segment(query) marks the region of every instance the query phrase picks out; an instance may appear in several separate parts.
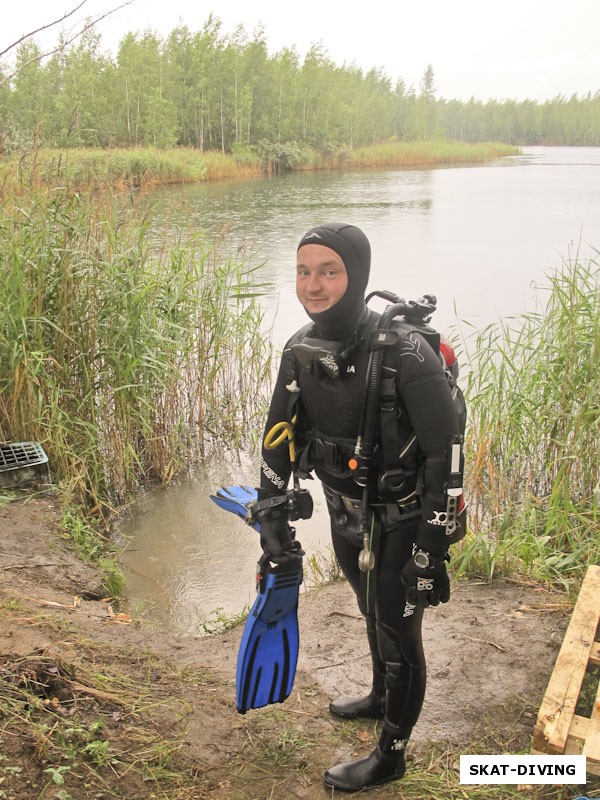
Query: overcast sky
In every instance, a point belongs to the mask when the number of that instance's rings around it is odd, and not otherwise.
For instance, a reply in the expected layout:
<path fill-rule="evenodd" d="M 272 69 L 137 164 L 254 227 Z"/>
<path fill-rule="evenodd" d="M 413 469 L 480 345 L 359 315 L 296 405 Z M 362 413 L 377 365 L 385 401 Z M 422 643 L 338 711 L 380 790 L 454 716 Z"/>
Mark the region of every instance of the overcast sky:
<path fill-rule="evenodd" d="M 148 27 L 164 37 L 181 22 L 194 31 L 201 29 L 211 12 L 222 20 L 222 33 L 232 33 L 238 24 L 243 24 L 250 35 L 262 23 L 270 54 L 293 45 L 302 58 L 313 44 L 320 42 L 336 64 L 353 63 L 365 70 L 376 66 L 394 81 L 399 78 L 416 88 L 428 63 L 433 66 L 438 97 L 463 99 L 476 98 L 546 99 L 556 96 L 600 91 L 600 0 L 501 0 L 372 0 L 368 2 L 309 0 L 288 3 L 281 0 L 135 0 L 98 25 L 104 47 L 115 55 L 120 38 L 128 31 L 142 31 Z M 0 27 L 0 52 L 19 37 L 75 8 L 81 0 L 7 0 L 2 11 Z M 70 29 L 75 21 L 116 8 L 122 0 L 87 0 L 79 12 L 64 25 Z M 54 27 L 51 42 L 57 40 Z"/>

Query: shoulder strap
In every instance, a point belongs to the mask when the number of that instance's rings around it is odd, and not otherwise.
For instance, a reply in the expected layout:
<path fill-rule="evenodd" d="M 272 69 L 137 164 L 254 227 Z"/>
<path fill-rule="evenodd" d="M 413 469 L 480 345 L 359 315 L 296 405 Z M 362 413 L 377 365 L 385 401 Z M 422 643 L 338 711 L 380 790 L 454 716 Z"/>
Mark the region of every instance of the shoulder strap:
<path fill-rule="evenodd" d="M 379 419 L 381 439 L 380 443 L 382 458 L 382 479 L 389 487 L 400 486 L 404 472 L 402 463 L 417 439 L 413 434 L 407 442 L 400 443 L 398 424 L 399 409 L 396 385 L 397 370 L 395 364 L 392 360 L 391 347 L 385 347 L 383 354 L 383 360 L 380 381 L 379 406 Z M 437 354 L 439 351 L 439 334 L 429 326 L 421 325 L 417 326 L 404 320 L 394 320 L 392 324 L 399 343 L 412 332 L 416 332 L 424 338 Z"/>
<path fill-rule="evenodd" d="M 382 467 L 382 477 L 390 486 L 394 485 L 398 486 L 403 480 L 403 471 L 400 465 L 400 445 L 398 433 L 398 405 L 396 389 L 396 370 L 385 363 L 388 359 L 385 352 L 380 383 L 379 406 L 379 419 L 381 439 Z"/>

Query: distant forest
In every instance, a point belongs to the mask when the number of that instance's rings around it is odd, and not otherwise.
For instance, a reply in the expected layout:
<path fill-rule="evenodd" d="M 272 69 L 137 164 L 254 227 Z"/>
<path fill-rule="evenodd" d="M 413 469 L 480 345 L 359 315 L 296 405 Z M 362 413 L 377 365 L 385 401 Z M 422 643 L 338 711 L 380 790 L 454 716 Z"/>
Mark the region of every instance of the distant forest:
<path fill-rule="evenodd" d="M 444 138 L 469 142 L 500 141 L 512 144 L 600 145 L 600 91 L 581 97 L 559 95 L 548 101 L 480 100 L 460 101 L 436 97 L 434 68 L 427 66 L 416 89 L 400 79 L 394 82 L 377 68 L 366 72 L 353 65 L 335 65 L 321 45 L 314 45 L 303 58 L 292 48 L 270 54 L 263 29 L 249 37 L 241 26 L 231 35 L 222 34 L 220 19 L 211 16 L 198 33 L 180 25 L 164 39 L 153 32 L 131 33 L 122 38 L 115 58 L 104 50 L 99 33 L 92 28 L 76 41 L 45 59 L 37 42 L 29 38 L 18 46 L 14 65 L 0 67 L 0 152 L 8 152 L 34 143 L 59 147 L 84 147 L 183 146 L 234 153 L 271 144 L 313 148 L 321 152 L 373 144 L 390 139 L 407 140 Z"/>

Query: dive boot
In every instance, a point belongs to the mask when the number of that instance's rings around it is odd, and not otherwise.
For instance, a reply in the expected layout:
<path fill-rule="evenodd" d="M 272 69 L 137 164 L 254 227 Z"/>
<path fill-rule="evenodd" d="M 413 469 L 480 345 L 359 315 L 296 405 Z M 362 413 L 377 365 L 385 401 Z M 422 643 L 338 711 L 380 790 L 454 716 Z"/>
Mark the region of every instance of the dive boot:
<path fill-rule="evenodd" d="M 385 696 L 377 696 L 373 691 L 367 695 L 362 697 L 344 696 L 338 698 L 330 703 L 329 708 L 330 712 L 335 716 L 350 720 L 359 719 L 384 719 Z"/>
<path fill-rule="evenodd" d="M 386 669 L 385 664 L 379 655 L 375 622 L 370 619 L 366 618 L 367 635 L 372 663 L 372 687 L 369 694 L 361 697 L 351 696 L 342 696 L 332 701 L 329 706 L 329 710 L 333 715 L 346 719 L 384 719 L 384 714 L 386 694 Z"/>
<path fill-rule="evenodd" d="M 398 729 L 384 723 L 377 748 L 370 755 L 354 761 L 340 763 L 328 769 L 324 774 L 324 780 L 327 785 L 346 792 L 356 792 L 402 778 L 406 771 L 405 756 L 405 750 L 407 739 L 401 737 Z"/>

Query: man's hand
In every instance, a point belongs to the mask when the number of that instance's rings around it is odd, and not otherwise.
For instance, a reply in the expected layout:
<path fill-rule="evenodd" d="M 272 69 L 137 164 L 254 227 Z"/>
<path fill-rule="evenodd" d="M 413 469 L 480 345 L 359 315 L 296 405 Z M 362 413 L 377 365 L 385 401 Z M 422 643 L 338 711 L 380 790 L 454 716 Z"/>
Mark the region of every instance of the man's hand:
<path fill-rule="evenodd" d="M 281 518 L 274 519 L 264 518 L 260 522 L 260 541 L 264 552 L 275 557 L 280 556 L 284 550 L 288 549 L 294 538 L 294 529 L 290 527 L 287 519 Z"/>
<path fill-rule="evenodd" d="M 402 570 L 401 579 L 405 589 L 407 602 L 421 607 L 436 606 L 441 602 L 446 603 L 450 598 L 450 583 L 446 568 L 445 559 L 435 559 L 424 551 L 419 550 L 411 558 Z"/>

